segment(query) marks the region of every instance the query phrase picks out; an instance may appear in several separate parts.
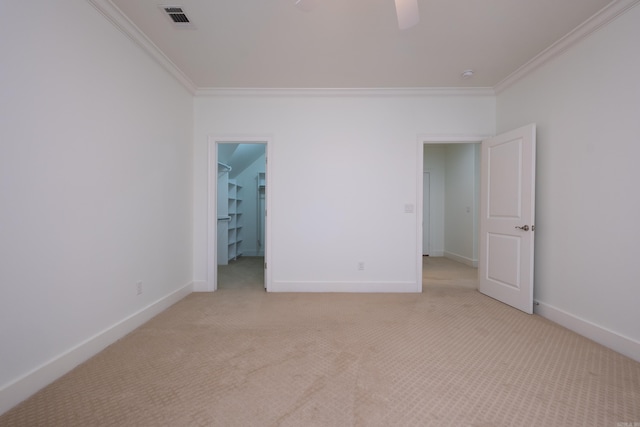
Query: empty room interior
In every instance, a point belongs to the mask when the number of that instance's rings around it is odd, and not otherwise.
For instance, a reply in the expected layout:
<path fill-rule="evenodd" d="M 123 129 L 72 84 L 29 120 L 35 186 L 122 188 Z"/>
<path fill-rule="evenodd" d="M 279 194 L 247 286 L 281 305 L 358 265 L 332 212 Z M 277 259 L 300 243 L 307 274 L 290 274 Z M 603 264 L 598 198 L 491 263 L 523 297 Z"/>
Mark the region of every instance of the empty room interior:
<path fill-rule="evenodd" d="M 640 205 L 640 119 L 640 0 L 585 0 L 510 2 L 499 0 L 249 0 L 241 2 L 186 0 L 172 4 L 150 0 L 38 0 L 6 3 L 0 16 L 0 253 L 0 425 L 333 425 L 640 426 L 640 223 L 636 220 Z"/>

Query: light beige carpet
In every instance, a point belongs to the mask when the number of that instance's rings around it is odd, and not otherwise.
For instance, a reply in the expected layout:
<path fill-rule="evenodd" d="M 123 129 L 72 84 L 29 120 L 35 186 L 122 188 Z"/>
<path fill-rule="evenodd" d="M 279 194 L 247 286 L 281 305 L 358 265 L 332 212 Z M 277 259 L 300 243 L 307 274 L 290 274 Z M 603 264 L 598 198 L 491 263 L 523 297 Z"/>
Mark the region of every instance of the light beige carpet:
<path fill-rule="evenodd" d="M 213 294 L 192 294 L 1 417 L 1 426 L 598 426 L 613 426 L 640 421 L 640 364 L 539 317 L 526 315 L 464 286 L 456 286 L 456 280 L 440 276 L 427 281 L 423 294 L 267 294 L 259 286 L 222 289 Z"/>

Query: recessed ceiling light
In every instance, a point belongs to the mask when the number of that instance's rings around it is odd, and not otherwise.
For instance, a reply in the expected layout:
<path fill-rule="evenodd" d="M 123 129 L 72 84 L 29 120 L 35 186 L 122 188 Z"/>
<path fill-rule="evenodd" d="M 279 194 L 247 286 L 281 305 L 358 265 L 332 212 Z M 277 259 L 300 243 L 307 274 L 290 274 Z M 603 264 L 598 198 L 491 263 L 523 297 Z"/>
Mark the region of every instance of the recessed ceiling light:
<path fill-rule="evenodd" d="M 466 69 L 468 70 L 464 70 L 461 74 L 461 78 L 465 79 L 469 79 L 470 78 L 474 75 L 474 71 L 471 69 Z"/>

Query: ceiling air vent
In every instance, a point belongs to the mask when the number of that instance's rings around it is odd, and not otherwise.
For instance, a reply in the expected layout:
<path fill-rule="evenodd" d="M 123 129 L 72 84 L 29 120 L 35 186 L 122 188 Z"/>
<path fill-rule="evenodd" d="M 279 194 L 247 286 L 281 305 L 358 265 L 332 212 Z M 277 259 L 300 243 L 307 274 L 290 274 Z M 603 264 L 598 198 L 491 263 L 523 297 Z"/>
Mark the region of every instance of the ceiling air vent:
<path fill-rule="evenodd" d="M 192 23 L 181 6 L 174 6 L 162 5 L 158 7 L 160 7 L 170 19 L 172 23 L 178 27 L 182 28 L 189 27 L 193 27 Z"/>

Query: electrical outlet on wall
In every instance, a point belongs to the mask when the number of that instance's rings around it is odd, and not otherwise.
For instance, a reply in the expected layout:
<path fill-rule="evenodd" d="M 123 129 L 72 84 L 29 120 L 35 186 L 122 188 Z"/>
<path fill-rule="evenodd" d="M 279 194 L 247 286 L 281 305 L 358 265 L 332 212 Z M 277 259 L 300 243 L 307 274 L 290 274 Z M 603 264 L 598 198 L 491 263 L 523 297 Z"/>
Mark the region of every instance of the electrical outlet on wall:
<path fill-rule="evenodd" d="M 143 285 L 142 281 L 138 281 L 136 285 L 136 287 L 137 295 L 141 295 L 143 291 Z"/>
<path fill-rule="evenodd" d="M 359 271 L 361 271 L 365 269 L 365 265 L 363 261 L 359 261 L 357 267 Z"/>

